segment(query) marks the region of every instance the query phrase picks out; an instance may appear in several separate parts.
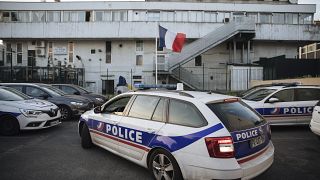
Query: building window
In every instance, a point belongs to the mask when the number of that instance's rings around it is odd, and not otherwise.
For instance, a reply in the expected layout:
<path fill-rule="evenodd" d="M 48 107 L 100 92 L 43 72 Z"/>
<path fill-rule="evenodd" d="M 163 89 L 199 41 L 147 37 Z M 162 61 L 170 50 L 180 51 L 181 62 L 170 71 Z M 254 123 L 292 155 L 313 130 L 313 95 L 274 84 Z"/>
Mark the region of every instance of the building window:
<path fill-rule="evenodd" d="M 43 11 L 32 11 L 32 22 L 45 22 L 45 12 Z"/>
<path fill-rule="evenodd" d="M 86 22 L 90 22 L 91 20 L 91 15 L 92 17 L 91 13 L 92 15 L 91 11 L 86 11 L 85 14 L 85 20 Z"/>
<path fill-rule="evenodd" d="M 245 18 L 245 13 L 243 12 L 234 12 L 233 15 L 233 20 L 239 22 L 243 19 L 244 16 Z"/>
<path fill-rule="evenodd" d="M 74 43 L 73 42 L 69 42 L 68 45 L 68 52 L 69 62 L 72 63 L 73 61 L 74 47 Z"/>
<path fill-rule="evenodd" d="M 0 14 L 0 18 L 1 22 L 9 22 L 10 20 L 10 12 L 1 12 Z"/>
<path fill-rule="evenodd" d="M 271 23 L 272 18 L 272 14 L 270 13 L 260 13 L 260 23 Z"/>
<path fill-rule="evenodd" d="M 127 11 L 112 11 L 112 21 L 127 21 L 128 17 L 127 19 Z"/>
<path fill-rule="evenodd" d="M 201 57 L 200 55 L 196 57 L 195 60 L 195 66 L 202 66 L 202 55 Z"/>
<path fill-rule="evenodd" d="M 28 11 L 19 11 L 18 14 L 18 21 L 23 22 L 30 22 L 30 12 Z"/>
<path fill-rule="evenodd" d="M 151 11 L 147 12 L 148 17 L 148 21 L 159 21 L 160 19 L 160 12 L 158 11 Z"/>
<path fill-rule="evenodd" d="M 48 11 L 47 14 L 47 22 L 60 22 L 61 20 L 61 15 L 60 11 Z"/>
<path fill-rule="evenodd" d="M 48 44 L 48 60 L 52 61 L 53 59 L 53 44 L 54 43 L 50 42 Z"/>
<path fill-rule="evenodd" d="M 96 52 L 96 50 L 95 49 L 91 49 L 91 54 L 95 54 Z"/>
<path fill-rule="evenodd" d="M 66 22 L 85 22 L 86 18 L 86 12 L 84 11 L 64 11 L 63 14 L 63 21 Z"/>
<path fill-rule="evenodd" d="M 133 21 L 146 21 L 146 16 L 147 12 L 145 11 L 134 11 L 133 14 Z"/>
<path fill-rule="evenodd" d="M 100 22 L 98 21 L 103 21 L 103 11 L 95 11 L 95 21 Z"/>
<path fill-rule="evenodd" d="M 203 12 L 201 11 L 189 11 L 189 22 L 202 22 L 203 20 Z"/>
<path fill-rule="evenodd" d="M 217 22 L 217 13 L 215 12 L 204 12 L 204 22 Z"/>
<path fill-rule="evenodd" d="M 11 12 L 11 21 L 13 22 L 18 21 L 18 13 L 16 12 Z"/>
<path fill-rule="evenodd" d="M 258 14 L 256 13 L 247 13 L 249 12 L 246 13 L 247 17 L 249 17 L 251 19 L 255 20 L 253 21 L 257 23 L 258 21 Z"/>
<path fill-rule="evenodd" d="M 283 13 L 273 13 L 273 23 L 276 24 L 285 24 L 285 14 Z"/>
<path fill-rule="evenodd" d="M 138 52 L 142 52 L 143 50 L 143 41 L 141 40 L 137 40 L 136 43 L 136 51 Z"/>
<path fill-rule="evenodd" d="M 17 63 L 20 64 L 22 63 L 22 56 L 23 50 L 22 43 L 17 43 Z"/>
<path fill-rule="evenodd" d="M 138 66 L 142 66 L 143 64 L 143 55 L 136 55 L 136 65 Z"/>
<path fill-rule="evenodd" d="M 221 22 L 226 23 L 224 22 L 229 22 L 230 18 L 230 12 L 218 12 L 217 17 L 217 22 Z"/>
<path fill-rule="evenodd" d="M 6 61 L 7 63 L 11 63 L 12 61 L 12 45 L 9 43 L 7 43 L 6 46 Z"/>
<path fill-rule="evenodd" d="M 311 14 L 299 14 L 299 24 L 311 24 L 312 23 L 313 15 Z"/>
<path fill-rule="evenodd" d="M 111 41 L 107 41 L 106 44 L 106 63 L 110 64 L 111 62 L 111 44 L 112 46 Z"/>
<path fill-rule="evenodd" d="M 160 21 L 166 21 L 170 22 L 175 21 L 175 12 L 173 11 L 161 11 L 160 14 Z"/>
<path fill-rule="evenodd" d="M 188 22 L 189 18 L 188 17 L 188 11 L 176 11 L 176 21 L 179 22 Z"/>

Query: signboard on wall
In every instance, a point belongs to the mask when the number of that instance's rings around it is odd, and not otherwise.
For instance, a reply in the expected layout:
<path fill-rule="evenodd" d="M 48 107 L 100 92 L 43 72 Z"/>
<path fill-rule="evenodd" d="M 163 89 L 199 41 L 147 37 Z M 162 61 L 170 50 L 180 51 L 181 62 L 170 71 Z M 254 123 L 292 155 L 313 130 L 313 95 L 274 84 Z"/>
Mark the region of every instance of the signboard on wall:
<path fill-rule="evenodd" d="M 54 47 L 54 55 L 67 55 L 67 47 Z"/>

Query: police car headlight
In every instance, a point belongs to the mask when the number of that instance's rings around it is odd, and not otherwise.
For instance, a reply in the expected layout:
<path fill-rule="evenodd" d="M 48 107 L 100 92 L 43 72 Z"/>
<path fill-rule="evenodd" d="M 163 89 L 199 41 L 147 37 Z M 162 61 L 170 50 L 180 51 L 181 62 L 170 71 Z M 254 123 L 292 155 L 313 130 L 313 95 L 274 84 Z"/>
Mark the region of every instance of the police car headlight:
<path fill-rule="evenodd" d="M 95 98 L 96 100 L 102 102 L 104 100 L 101 98 Z"/>
<path fill-rule="evenodd" d="M 35 117 L 43 113 L 40 111 L 34 110 L 20 109 L 21 112 L 24 116 L 29 117 Z"/>
<path fill-rule="evenodd" d="M 72 105 L 81 106 L 84 104 L 81 102 L 70 102 Z"/>

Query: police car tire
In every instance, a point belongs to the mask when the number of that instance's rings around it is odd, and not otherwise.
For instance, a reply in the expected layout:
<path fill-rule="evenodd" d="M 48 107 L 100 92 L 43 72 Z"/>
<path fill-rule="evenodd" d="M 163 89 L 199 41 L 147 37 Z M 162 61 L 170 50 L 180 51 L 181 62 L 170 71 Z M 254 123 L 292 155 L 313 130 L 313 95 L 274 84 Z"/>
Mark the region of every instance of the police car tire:
<path fill-rule="evenodd" d="M 84 124 L 82 128 L 81 135 L 81 144 L 83 148 L 87 149 L 92 147 L 93 146 L 91 138 L 89 131 L 89 130 L 86 124 Z"/>
<path fill-rule="evenodd" d="M 9 136 L 11 135 L 15 135 L 19 133 L 20 129 L 19 123 L 18 122 L 16 118 L 9 116 L 4 116 L 0 118 L 0 133 L 3 135 Z"/>
<path fill-rule="evenodd" d="M 64 105 L 59 105 L 60 110 L 61 114 L 61 120 L 64 121 L 69 120 L 71 118 L 71 114 L 72 114 L 71 110 L 68 106 Z M 66 115 L 63 119 L 64 114 L 63 116 L 63 113 L 66 113 Z"/>
<path fill-rule="evenodd" d="M 173 156 L 168 152 L 166 150 L 160 149 L 158 149 L 151 153 L 148 164 L 148 167 L 150 172 L 154 178 L 155 179 L 156 179 L 155 175 L 153 171 L 153 162 L 157 156 L 162 154 L 163 155 L 168 158 L 173 166 L 173 180 L 182 180 L 183 178 L 180 168 L 177 162 Z"/>

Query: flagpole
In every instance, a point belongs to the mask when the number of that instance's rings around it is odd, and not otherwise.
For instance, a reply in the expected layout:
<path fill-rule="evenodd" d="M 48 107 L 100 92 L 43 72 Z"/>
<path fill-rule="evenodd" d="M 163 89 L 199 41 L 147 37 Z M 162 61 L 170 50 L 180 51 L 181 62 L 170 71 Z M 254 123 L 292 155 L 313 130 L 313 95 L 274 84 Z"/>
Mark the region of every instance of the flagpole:
<path fill-rule="evenodd" d="M 158 55 L 157 50 L 157 46 L 158 40 L 157 42 L 159 31 L 159 24 L 157 21 L 156 25 L 156 29 L 155 44 L 155 64 L 156 62 L 155 69 L 155 80 L 156 90 L 157 88 L 158 72 L 158 66 L 157 68 L 158 64 L 158 60 L 157 55 Z"/>

